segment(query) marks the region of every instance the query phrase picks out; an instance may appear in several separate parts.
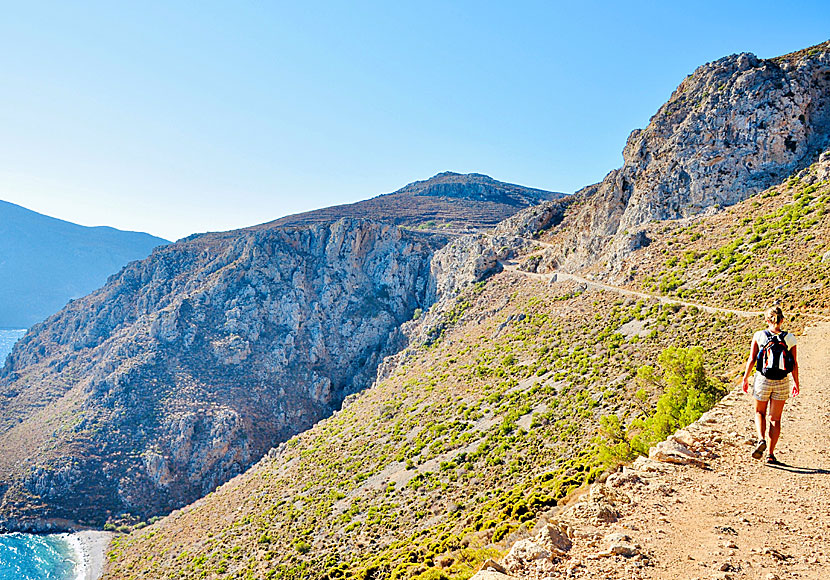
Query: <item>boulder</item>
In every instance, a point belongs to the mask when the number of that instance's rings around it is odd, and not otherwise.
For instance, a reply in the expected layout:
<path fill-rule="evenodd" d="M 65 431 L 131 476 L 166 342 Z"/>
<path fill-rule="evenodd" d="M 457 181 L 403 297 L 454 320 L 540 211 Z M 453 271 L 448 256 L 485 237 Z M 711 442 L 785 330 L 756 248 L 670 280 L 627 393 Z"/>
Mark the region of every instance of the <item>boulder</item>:
<path fill-rule="evenodd" d="M 526 539 L 515 543 L 508 554 L 504 559 L 503 564 L 508 573 L 537 574 L 553 571 L 554 567 L 551 552 L 532 540 Z"/>
<path fill-rule="evenodd" d="M 649 451 L 649 458 L 656 461 L 685 465 L 690 464 L 705 467 L 705 462 L 700 458 L 700 454 L 692 450 L 678 442 L 670 439 L 659 443 Z"/>

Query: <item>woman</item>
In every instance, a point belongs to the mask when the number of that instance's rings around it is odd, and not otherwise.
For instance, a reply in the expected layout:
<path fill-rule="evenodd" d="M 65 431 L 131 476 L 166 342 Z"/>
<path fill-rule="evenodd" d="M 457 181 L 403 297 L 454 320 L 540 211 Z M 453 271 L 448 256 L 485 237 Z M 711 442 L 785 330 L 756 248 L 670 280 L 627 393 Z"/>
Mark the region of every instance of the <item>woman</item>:
<path fill-rule="evenodd" d="M 790 395 L 789 382 L 785 374 L 781 379 L 768 378 L 759 372 L 763 363 L 758 363 L 758 355 L 766 346 L 769 352 L 775 341 L 781 341 L 792 356 L 791 371 L 793 379 L 792 396 L 799 395 L 799 383 L 796 338 L 791 333 L 783 332 L 781 326 L 784 317 L 780 307 L 773 307 L 766 311 L 765 318 L 767 329 L 756 332 L 752 340 L 751 349 L 743 379 L 743 392 L 748 392 L 749 378 L 754 368 L 759 370 L 754 381 L 753 396 L 756 400 L 755 405 L 755 419 L 758 441 L 752 453 L 753 458 L 760 459 L 767 447 L 765 435 L 766 427 L 766 416 L 768 404 L 770 408 L 769 449 L 767 464 L 778 464 L 774 452 L 780 433 L 782 412 L 786 401 Z M 779 357 L 783 361 L 783 356 Z"/>

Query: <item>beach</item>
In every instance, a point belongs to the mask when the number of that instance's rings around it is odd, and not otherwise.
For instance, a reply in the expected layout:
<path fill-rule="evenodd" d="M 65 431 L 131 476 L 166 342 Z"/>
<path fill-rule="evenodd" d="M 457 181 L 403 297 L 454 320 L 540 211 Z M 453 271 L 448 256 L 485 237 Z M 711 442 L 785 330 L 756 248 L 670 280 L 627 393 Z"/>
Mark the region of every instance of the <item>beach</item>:
<path fill-rule="evenodd" d="M 110 532 L 98 531 L 84 531 L 67 535 L 67 540 L 77 553 L 79 563 L 76 580 L 99 580 L 103 573 L 107 549 L 114 534 Z"/>

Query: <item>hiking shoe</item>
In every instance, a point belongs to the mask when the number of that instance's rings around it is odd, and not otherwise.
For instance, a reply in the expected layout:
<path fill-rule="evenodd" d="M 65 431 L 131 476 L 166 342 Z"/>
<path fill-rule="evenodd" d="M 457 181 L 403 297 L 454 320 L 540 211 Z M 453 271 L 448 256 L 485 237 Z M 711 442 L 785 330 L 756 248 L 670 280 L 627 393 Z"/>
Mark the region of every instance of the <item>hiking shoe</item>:
<path fill-rule="evenodd" d="M 779 465 L 780 463 L 773 454 L 769 454 L 766 460 L 766 463 L 772 465 Z"/>
<path fill-rule="evenodd" d="M 761 459 L 766 448 L 767 444 L 765 440 L 759 440 L 752 454 L 753 459 Z"/>

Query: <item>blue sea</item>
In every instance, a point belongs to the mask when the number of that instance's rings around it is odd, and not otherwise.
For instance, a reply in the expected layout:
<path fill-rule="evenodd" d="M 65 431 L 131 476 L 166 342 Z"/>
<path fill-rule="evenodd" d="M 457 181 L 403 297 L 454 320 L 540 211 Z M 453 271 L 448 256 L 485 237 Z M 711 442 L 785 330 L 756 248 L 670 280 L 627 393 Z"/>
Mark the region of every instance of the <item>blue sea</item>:
<path fill-rule="evenodd" d="M 4 329 L 0 328 L 0 368 L 4 365 L 6 357 L 11 351 L 15 342 L 25 334 L 26 330 L 24 329 Z"/>
<path fill-rule="evenodd" d="M 67 535 L 34 535 L 13 533 L 0 535 L 0 580 L 75 580 L 81 571 L 78 561 L 78 553 L 67 539 Z"/>

